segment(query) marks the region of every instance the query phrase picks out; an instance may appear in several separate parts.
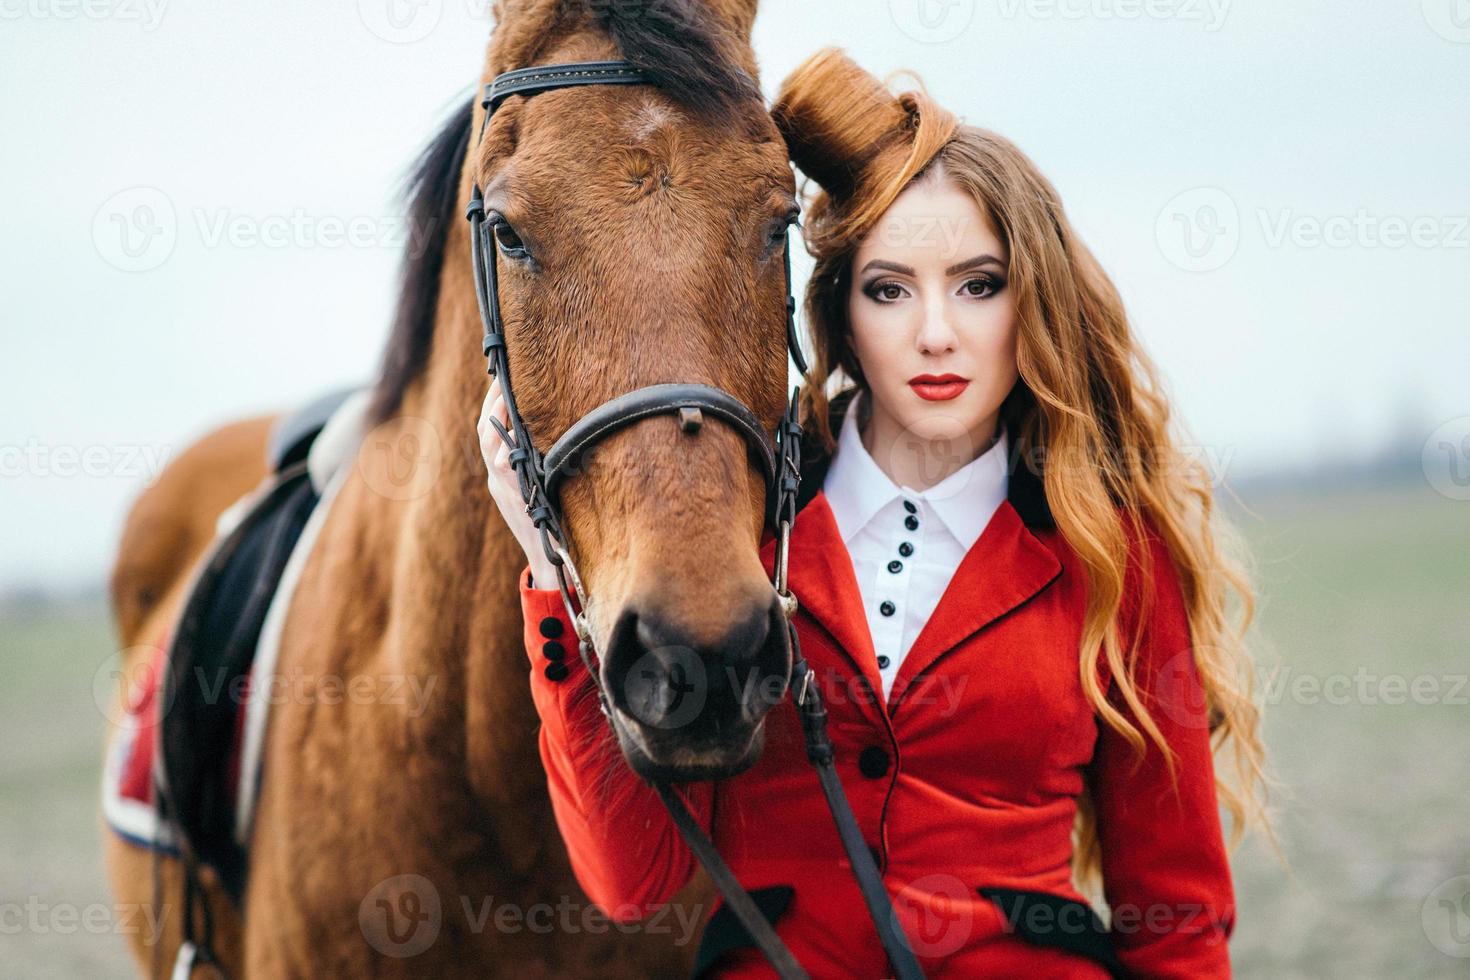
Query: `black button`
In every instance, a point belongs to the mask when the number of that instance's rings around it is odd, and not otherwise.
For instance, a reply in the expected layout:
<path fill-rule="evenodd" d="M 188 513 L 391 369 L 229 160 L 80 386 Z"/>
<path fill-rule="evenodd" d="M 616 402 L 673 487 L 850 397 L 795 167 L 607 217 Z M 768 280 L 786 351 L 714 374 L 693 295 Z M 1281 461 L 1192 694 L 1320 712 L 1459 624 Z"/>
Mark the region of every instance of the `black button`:
<path fill-rule="evenodd" d="M 888 563 L 887 568 L 890 573 L 896 574 L 902 571 L 903 567 L 903 563 L 897 560 L 893 560 Z"/>
<path fill-rule="evenodd" d="M 916 516 L 911 515 L 905 518 L 905 527 L 909 530 L 916 530 L 919 526 L 919 522 Z"/>
<path fill-rule="evenodd" d="M 564 662 L 556 661 L 547 664 L 544 670 L 545 675 L 550 681 L 559 682 L 565 680 L 569 674 L 569 668 Z"/>
<path fill-rule="evenodd" d="M 542 646 L 543 654 L 548 660 L 555 661 L 560 661 L 564 659 L 566 651 L 562 643 L 555 640 L 549 640 Z"/>
<path fill-rule="evenodd" d="M 883 616 L 890 617 L 894 615 L 896 608 L 894 604 L 890 601 L 883 601 L 880 606 L 880 611 Z"/>
<path fill-rule="evenodd" d="M 549 616 L 544 618 L 539 625 L 539 630 L 542 636 L 548 638 L 555 638 L 561 636 L 564 631 L 564 627 L 562 622 L 558 617 Z"/>
<path fill-rule="evenodd" d="M 903 501 L 903 507 L 908 513 L 913 514 L 917 512 L 917 509 L 915 504 L 909 501 Z"/>
<path fill-rule="evenodd" d="M 867 778 L 876 779 L 880 778 L 887 773 L 889 766 L 889 757 L 886 751 L 876 746 L 871 746 L 866 748 L 860 753 L 858 763 L 860 772 Z"/>
<path fill-rule="evenodd" d="M 885 655 L 879 655 L 877 658 L 877 663 L 880 669 L 886 669 L 890 663 L 890 658 Z"/>
<path fill-rule="evenodd" d="M 904 557 L 908 557 L 912 555 L 914 550 L 913 545 L 907 541 L 900 544 L 898 550 L 899 554 Z"/>

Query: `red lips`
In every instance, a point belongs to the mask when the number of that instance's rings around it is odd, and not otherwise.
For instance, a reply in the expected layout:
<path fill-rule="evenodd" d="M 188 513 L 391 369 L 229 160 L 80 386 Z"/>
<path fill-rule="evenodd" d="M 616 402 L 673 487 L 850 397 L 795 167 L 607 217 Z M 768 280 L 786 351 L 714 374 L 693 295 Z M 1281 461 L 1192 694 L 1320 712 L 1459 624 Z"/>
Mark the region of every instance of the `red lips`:
<path fill-rule="evenodd" d="M 923 399 L 933 401 L 949 400 L 959 396 L 968 386 L 969 380 L 953 374 L 936 375 L 922 374 L 909 379 L 908 384 Z"/>

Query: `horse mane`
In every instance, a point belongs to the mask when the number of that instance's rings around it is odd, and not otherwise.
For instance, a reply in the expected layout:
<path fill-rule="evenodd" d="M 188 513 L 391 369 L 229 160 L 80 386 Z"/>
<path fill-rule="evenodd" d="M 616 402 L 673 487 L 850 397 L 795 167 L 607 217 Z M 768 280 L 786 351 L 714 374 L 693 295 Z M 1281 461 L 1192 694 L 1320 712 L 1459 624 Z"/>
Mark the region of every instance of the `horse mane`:
<path fill-rule="evenodd" d="M 456 209 L 459 173 L 468 150 L 474 97 L 453 112 L 419 157 L 406 184 L 408 246 L 402 268 L 400 294 L 380 372 L 368 413 L 371 424 L 381 423 L 398 410 L 407 389 L 428 361 L 450 224 Z"/>
<path fill-rule="evenodd" d="M 658 87 L 677 103 L 698 114 L 715 119 L 726 118 L 737 104 L 762 99 L 757 81 L 734 59 L 736 39 L 717 17 L 706 0 L 663 0 L 653 4 L 610 3 L 596 13 L 596 17 L 618 46 L 624 58 L 648 74 Z"/>
<path fill-rule="evenodd" d="M 406 392 L 428 362 L 450 225 L 458 216 L 456 207 L 460 173 L 469 148 L 474 98 L 456 110 L 421 154 L 407 183 L 409 248 L 402 267 L 400 295 L 369 411 L 370 425 L 383 422 L 398 410 Z M 626 60 L 647 73 L 660 90 L 679 105 L 703 117 L 721 121 L 731 118 L 737 105 L 762 98 L 757 81 L 736 61 L 737 39 L 703 0 L 665 0 L 653 5 L 610 4 L 592 6 L 592 22 L 611 37 Z M 540 8 L 541 17 L 527 16 L 500 25 L 502 52 L 518 52 L 520 58 L 531 59 L 555 32 L 551 27 L 579 5 L 549 0 Z"/>

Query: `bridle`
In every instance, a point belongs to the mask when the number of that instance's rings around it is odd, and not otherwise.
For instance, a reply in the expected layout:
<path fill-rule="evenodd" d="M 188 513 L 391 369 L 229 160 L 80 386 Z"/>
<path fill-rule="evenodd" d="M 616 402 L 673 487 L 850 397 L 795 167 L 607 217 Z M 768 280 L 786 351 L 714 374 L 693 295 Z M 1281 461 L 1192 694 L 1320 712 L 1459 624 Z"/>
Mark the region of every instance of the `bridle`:
<path fill-rule="evenodd" d="M 908 979 L 922 976 L 835 772 L 833 748 L 826 732 L 826 713 L 812 670 L 802 656 L 793 622 L 797 601 L 786 585 L 790 532 L 795 517 L 801 460 L 796 390 L 792 395 L 774 436 L 767 433 L 754 413 L 732 394 L 714 386 L 695 383 L 654 384 L 614 397 L 582 416 L 543 454 L 537 451 L 515 401 L 499 297 L 497 251 L 480 187 L 475 183 L 466 215 L 469 220 L 477 298 L 484 328 L 483 349 L 491 376 L 499 379 L 510 428 L 489 420 L 507 446 L 523 500 L 549 560 L 556 569 L 559 589 L 579 639 L 579 653 L 597 687 L 601 709 L 611 720 L 611 708 L 596 664 L 586 616 L 587 597 L 570 552 L 560 516 L 559 489 L 579 469 L 588 450 L 613 433 L 653 416 L 676 415 L 682 431 L 696 435 L 708 414 L 739 432 L 761 465 L 767 484 L 767 521 L 777 538 L 773 582 L 791 643 L 794 699 L 802 719 L 808 757 L 814 764 L 852 867 L 896 975 Z M 732 873 L 681 799 L 667 783 L 656 782 L 655 787 L 687 843 L 763 953 L 783 978 L 807 976 Z M 655 85 L 648 75 L 627 61 L 598 61 L 523 68 L 501 74 L 483 89 L 481 139 L 504 99 L 587 85 Z M 788 228 L 784 244 L 787 347 L 801 374 L 808 370 L 797 341 Z"/>

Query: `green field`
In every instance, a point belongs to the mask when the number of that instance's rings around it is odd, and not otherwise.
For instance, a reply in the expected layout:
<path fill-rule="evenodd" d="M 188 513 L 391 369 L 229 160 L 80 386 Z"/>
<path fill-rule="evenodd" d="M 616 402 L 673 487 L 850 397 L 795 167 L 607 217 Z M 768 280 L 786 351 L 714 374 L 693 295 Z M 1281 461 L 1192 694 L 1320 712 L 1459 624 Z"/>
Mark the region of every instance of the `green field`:
<path fill-rule="evenodd" d="M 1254 548 L 1263 603 L 1258 622 L 1265 669 L 1277 668 L 1277 680 L 1267 691 L 1267 738 L 1281 791 L 1274 797 L 1287 869 L 1257 840 L 1243 845 L 1235 860 L 1240 919 L 1231 948 L 1242 977 L 1470 977 L 1470 902 L 1458 888 L 1469 881 L 1470 861 L 1470 688 L 1470 503 L 1449 501 L 1420 484 L 1391 488 L 1247 495 L 1251 511 L 1236 517 Z M 96 793 L 104 717 L 92 694 L 94 677 L 115 649 L 100 603 L 5 609 L 0 624 L 0 660 L 7 672 L 0 703 L 0 975 L 27 977 L 129 977 L 130 964 L 112 916 L 87 909 L 111 904 L 101 871 Z"/>

